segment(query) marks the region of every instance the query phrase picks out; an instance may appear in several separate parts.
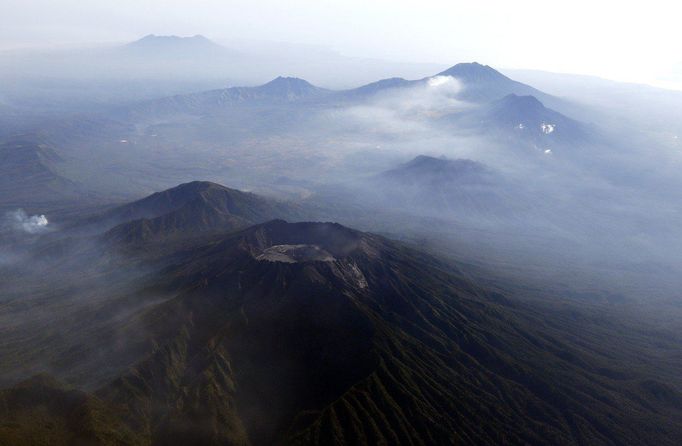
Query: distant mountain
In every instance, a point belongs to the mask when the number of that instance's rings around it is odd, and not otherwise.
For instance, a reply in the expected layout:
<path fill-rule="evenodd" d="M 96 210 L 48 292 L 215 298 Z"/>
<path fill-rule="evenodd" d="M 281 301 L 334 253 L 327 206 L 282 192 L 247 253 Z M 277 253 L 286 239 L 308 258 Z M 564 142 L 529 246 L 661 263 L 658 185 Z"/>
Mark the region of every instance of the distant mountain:
<path fill-rule="evenodd" d="M 381 91 L 421 85 L 438 76 L 450 76 L 456 78 L 461 84 L 462 90 L 456 94 L 458 98 L 469 102 L 484 103 L 500 99 L 510 94 L 527 95 L 534 95 L 544 99 L 557 100 L 534 88 L 511 79 L 489 66 L 475 63 L 459 63 L 448 69 L 431 76 L 418 80 L 408 80 L 400 78 L 393 78 L 385 79 L 351 90 L 345 91 L 347 97 L 366 97 L 376 94 Z"/>
<path fill-rule="evenodd" d="M 357 88 L 348 90 L 341 92 L 340 96 L 346 99 L 366 99 L 384 91 L 409 87 L 415 85 L 421 81 L 408 80 L 398 77 L 393 78 L 383 79 Z"/>
<path fill-rule="evenodd" d="M 176 113 L 205 114 L 216 113 L 228 107 L 296 104 L 300 102 L 330 106 L 334 106 L 349 100 L 354 101 L 367 100 L 382 92 L 424 85 L 435 76 L 419 80 L 408 80 L 401 78 L 390 78 L 377 81 L 354 89 L 337 91 L 324 89 L 313 85 L 302 79 L 287 77 L 279 77 L 263 85 L 255 87 L 235 87 L 185 95 L 181 95 L 143 103 L 133 108 L 133 112 L 157 116 L 161 116 Z M 461 82 L 463 88 L 457 95 L 459 99 L 480 103 L 485 103 L 500 99 L 510 94 L 533 94 L 543 99 L 561 104 L 561 100 L 545 94 L 531 87 L 512 80 L 490 67 L 474 63 L 469 64 L 458 64 L 436 76 L 453 76 Z"/>
<path fill-rule="evenodd" d="M 275 100 L 294 101 L 315 98 L 323 96 L 327 94 L 328 90 L 317 87 L 302 79 L 291 77 L 281 77 L 281 76 L 263 85 L 247 90 L 244 99 L 265 100 Z"/>
<path fill-rule="evenodd" d="M 278 106 L 302 102 L 309 103 L 322 100 L 330 95 L 330 91 L 313 85 L 302 79 L 290 77 L 278 77 L 275 79 L 258 87 L 234 87 L 184 95 L 180 95 L 141 103 L 127 110 L 131 118 L 170 115 L 181 113 L 197 115 L 202 115 L 221 112 L 227 109 L 242 106 L 248 106 L 252 107 L 265 105 Z"/>
<path fill-rule="evenodd" d="M 212 77 L 216 79 L 223 78 L 227 75 L 226 70 L 228 66 L 246 62 L 247 58 L 238 51 L 220 45 L 201 35 L 197 35 L 186 37 L 172 35 L 162 36 L 151 34 L 138 40 L 103 51 L 97 54 L 103 63 L 111 66 L 117 70 L 121 67 L 126 67 L 139 76 L 158 78 L 163 78 L 163 70 L 169 70 L 176 71 L 175 75 L 183 79 L 190 75 L 196 75 L 198 80 Z M 217 71 L 223 74 L 212 72 Z"/>
<path fill-rule="evenodd" d="M 29 382 L 30 398 L 0 405 L 0 432 L 21 440 L 51 424 L 59 438 L 81 438 L 81 413 L 95 417 L 86 427 L 96 432 L 108 425 L 113 435 L 129 435 L 115 443 L 180 445 L 245 444 L 451 444 L 458 441 L 477 444 L 627 444 L 632 442 L 672 446 L 682 433 L 682 396 L 653 369 L 646 373 L 626 367 L 640 352 L 627 349 L 610 326 L 583 316 L 581 312 L 527 304 L 476 284 L 450 264 L 381 237 L 330 223 L 292 223 L 276 220 L 190 245 L 163 257 L 165 267 L 150 268 L 143 285 L 149 294 L 168 297 L 117 323 L 117 336 L 148 347 L 113 379 L 88 394 L 73 395 L 93 403 L 77 412 L 55 410 L 66 399 L 56 383 Z M 98 348 L 98 360 L 127 357 L 128 341 Z M 16 388 L 2 394 L 15 399 Z M 153 245 L 140 256 L 153 256 Z"/>
<path fill-rule="evenodd" d="M 458 97 L 464 100 L 474 102 L 488 102 L 500 99 L 510 94 L 523 95 L 532 95 L 544 100 L 550 96 L 528 85 L 515 81 L 511 79 L 489 66 L 474 62 L 472 63 L 463 63 L 457 64 L 446 70 L 437 74 L 439 76 L 451 76 L 459 80 L 462 85 L 462 91 L 458 93 Z"/>
<path fill-rule="evenodd" d="M 380 178 L 391 181 L 398 182 L 405 185 L 412 185 L 416 183 L 447 183 L 454 183 L 481 182 L 491 173 L 483 164 L 473 161 L 465 159 L 460 159 L 452 160 L 443 157 L 439 158 L 423 155 L 419 155 L 412 160 L 402 165 L 381 174 Z"/>
<path fill-rule="evenodd" d="M 650 128 L 657 128 L 664 132 L 670 132 L 673 128 L 680 134 L 682 129 L 679 118 L 682 111 L 682 92 L 640 84 L 613 81 L 593 76 L 585 75 L 546 72 L 534 70 L 516 70 L 504 70 L 512 76 L 558 96 L 569 98 L 582 105 L 581 114 L 571 112 L 571 116 L 590 116 L 590 120 L 619 124 L 626 130 L 634 126 L 646 126 Z"/>
<path fill-rule="evenodd" d="M 111 241 L 132 243 L 174 237 L 184 237 L 214 231 L 229 231 L 276 218 L 295 218 L 301 214 L 295 206 L 264 198 L 257 195 L 232 189 L 214 183 L 197 181 L 180 185 L 174 188 L 151 195 L 143 199 L 114 209 L 95 219 L 110 225 L 116 222 L 124 222 L 114 227 L 106 233 L 105 238 Z"/>
<path fill-rule="evenodd" d="M 513 128 L 536 140 L 546 137 L 568 143 L 583 141 L 588 137 L 588 126 L 546 107 L 534 96 L 519 96 L 511 94 L 489 106 L 486 112 L 490 122 L 502 128 Z"/>
<path fill-rule="evenodd" d="M 523 141 L 528 141 L 544 149 L 551 149 L 554 143 L 573 145 L 586 142 L 596 136 L 588 125 L 572 119 L 554 110 L 547 108 L 535 96 L 519 96 L 515 94 L 509 94 L 503 98 L 485 105 L 468 113 L 458 113 L 441 118 L 442 122 L 455 124 L 476 130 L 482 134 L 495 134 Z"/>
<path fill-rule="evenodd" d="M 15 139 L 0 144 L 0 205 L 9 206 L 28 206 L 69 201 L 74 199 L 80 195 L 79 186 L 57 173 L 56 166 L 63 160 L 49 145 L 36 142 L 31 139 Z"/>
<path fill-rule="evenodd" d="M 216 56 L 225 56 L 236 55 L 239 54 L 222 46 L 217 44 L 203 36 L 197 35 L 189 37 L 169 36 L 159 36 L 151 34 L 136 41 L 126 44 L 118 50 L 123 53 L 132 56 L 159 58 L 174 57 L 194 58 L 207 56 L 211 55 Z"/>
<path fill-rule="evenodd" d="M 558 116 L 547 107 L 544 117 L 515 102 L 513 95 L 493 101 L 467 105 L 464 112 L 442 118 L 458 106 L 459 102 L 444 97 L 437 91 L 423 91 L 433 77 L 413 81 L 397 78 L 386 79 L 353 90 L 339 91 L 323 89 L 299 78 L 278 77 L 267 83 L 254 87 L 232 87 L 166 97 L 132 104 L 94 115 L 70 117 L 55 124 L 43 126 L 40 130 L 51 141 L 70 152 L 69 160 L 97 159 L 80 179 L 96 190 L 105 191 L 113 185 L 124 183 L 132 193 L 139 186 L 148 187 L 161 177 L 166 185 L 171 171 L 177 171 L 181 178 L 190 178 L 211 173 L 215 179 L 226 172 L 228 165 L 238 165 L 274 178 L 269 168 L 278 169 L 277 164 L 260 165 L 251 155 L 248 146 L 256 141 L 274 156 L 280 140 L 293 137 L 302 143 L 287 146 L 287 167 L 315 175 L 332 166 L 326 152 L 310 158 L 305 149 L 320 143 L 315 139 L 323 134 L 331 137 L 332 133 L 359 140 L 376 137 L 376 114 L 345 113 L 344 107 L 350 103 L 367 105 L 375 94 L 418 87 L 401 99 L 406 113 L 400 112 L 400 120 L 426 121 L 429 125 L 440 118 L 446 127 L 465 128 L 478 136 L 494 135 L 515 143 L 519 137 L 526 144 L 535 144 L 538 150 L 558 150 L 554 145 L 545 147 L 544 141 L 551 142 L 562 140 L 572 143 L 579 141 L 579 130 L 568 117 Z M 495 85 L 518 91 L 519 85 L 490 68 L 477 64 L 460 64 L 440 73 L 459 76 L 462 81 L 483 88 L 491 84 L 494 91 L 501 92 Z M 112 155 L 120 158 L 113 170 L 106 166 Z M 187 165 L 173 165 L 174 159 L 192 159 Z M 139 166 L 143 166 L 148 179 L 134 173 Z M 350 119 L 329 119 L 340 112 Z M 381 108 L 401 107 L 388 101 Z M 456 91 L 446 90 L 443 95 L 456 95 Z M 203 152 L 203 157 L 193 156 L 197 149 Z M 525 126 L 517 132 L 513 126 Z M 73 172 L 81 166 L 71 166 Z M 420 102 L 414 107 L 411 101 Z M 511 127 L 508 121 L 516 121 Z M 166 156 L 172 152 L 178 156 Z"/>
<path fill-rule="evenodd" d="M 478 162 L 466 159 L 450 159 L 420 155 L 412 160 L 382 173 L 371 180 L 371 190 L 363 196 L 368 199 L 374 199 L 381 203 L 430 215 L 449 216 L 457 218 L 462 222 L 470 220 L 480 224 L 481 218 L 490 219 L 508 218 L 520 212 L 517 208 L 523 201 L 516 188 L 499 173 Z"/>

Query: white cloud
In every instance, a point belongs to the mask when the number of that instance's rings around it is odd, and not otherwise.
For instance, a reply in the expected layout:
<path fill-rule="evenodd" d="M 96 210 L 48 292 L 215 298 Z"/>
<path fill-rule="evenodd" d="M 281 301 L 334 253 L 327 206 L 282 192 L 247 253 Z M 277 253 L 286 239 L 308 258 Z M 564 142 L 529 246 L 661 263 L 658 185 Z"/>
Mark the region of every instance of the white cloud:
<path fill-rule="evenodd" d="M 22 208 L 7 214 L 7 219 L 12 228 L 15 230 L 31 234 L 38 234 L 47 231 L 49 222 L 45 215 L 35 215 L 29 216 Z"/>
<path fill-rule="evenodd" d="M 554 132 L 556 126 L 553 124 L 542 123 L 541 128 L 542 132 L 545 134 L 550 134 Z"/>
<path fill-rule="evenodd" d="M 454 77 L 450 76 L 447 76 L 439 75 L 429 78 L 428 82 L 428 86 L 431 87 L 436 88 L 445 85 L 457 83 Z"/>

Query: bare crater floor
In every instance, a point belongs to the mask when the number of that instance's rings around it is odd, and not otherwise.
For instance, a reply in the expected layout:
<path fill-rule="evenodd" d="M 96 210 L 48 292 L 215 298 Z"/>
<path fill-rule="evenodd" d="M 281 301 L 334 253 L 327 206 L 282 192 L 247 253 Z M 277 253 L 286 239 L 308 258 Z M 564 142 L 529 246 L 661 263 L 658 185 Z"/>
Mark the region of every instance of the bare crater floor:
<path fill-rule="evenodd" d="M 335 260 L 334 256 L 322 248 L 316 245 L 302 244 L 283 244 L 281 245 L 275 245 L 265 249 L 256 259 L 265 261 L 289 263 L 294 263 L 316 261 L 321 261 L 330 262 Z"/>

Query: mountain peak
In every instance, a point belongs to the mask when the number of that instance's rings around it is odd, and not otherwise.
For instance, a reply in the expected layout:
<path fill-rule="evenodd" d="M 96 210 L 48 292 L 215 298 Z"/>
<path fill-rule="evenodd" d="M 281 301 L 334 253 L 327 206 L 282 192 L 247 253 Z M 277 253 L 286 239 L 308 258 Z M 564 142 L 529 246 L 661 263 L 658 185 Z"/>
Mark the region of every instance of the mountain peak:
<path fill-rule="evenodd" d="M 226 194 L 245 195 L 249 195 L 240 191 L 228 188 L 219 184 L 206 181 L 192 181 L 149 195 L 139 200 L 117 207 L 106 213 L 103 217 L 106 220 L 116 220 L 120 222 L 143 218 L 153 218 L 176 210 L 184 206 L 188 203 L 199 199 L 209 191 L 222 191 Z"/>
<path fill-rule="evenodd" d="M 488 102 L 498 100 L 512 93 L 519 95 L 533 95 L 547 99 L 549 96 L 528 85 L 513 80 L 504 75 L 490 66 L 480 64 L 476 62 L 470 63 L 459 63 L 444 71 L 438 74 L 438 76 L 451 76 L 459 80 L 462 85 L 462 90 L 458 96 L 461 99 L 473 102 Z"/>
<path fill-rule="evenodd" d="M 202 194 L 210 190 L 223 191 L 227 193 L 241 194 L 241 191 L 228 188 L 219 184 L 206 181 L 191 181 L 193 182 L 184 183 L 166 190 L 154 193 L 142 199 L 125 206 L 134 206 L 143 208 L 150 207 L 154 209 L 160 207 L 165 211 L 174 209 L 187 203 L 188 201 L 196 199 Z"/>
<path fill-rule="evenodd" d="M 483 65 L 476 62 L 472 62 L 470 63 L 459 63 L 440 73 L 437 75 L 447 76 L 451 76 L 466 82 L 487 82 L 505 80 L 510 80 L 508 78 L 493 68 L 487 65 Z"/>
<path fill-rule="evenodd" d="M 199 54 L 215 54 L 229 51 L 224 47 L 199 34 L 193 36 L 161 35 L 149 34 L 124 46 L 126 50 L 133 53 L 140 53 L 146 57 L 164 55 L 176 57 L 180 56 L 185 57 L 193 57 Z"/>
<path fill-rule="evenodd" d="M 445 163 L 449 160 L 443 156 L 439 157 L 435 157 L 427 155 L 418 155 L 405 165 L 412 165 L 435 164 L 440 164 Z"/>
<path fill-rule="evenodd" d="M 413 159 L 393 169 L 387 171 L 382 174 L 382 178 L 407 183 L 429 179 L 446 179 L 450 180 L 477 177 L 484 175 L 487 171 L 486 167 L 482 164 L 468 159 L 450 159 L 443 157 L 436 157 L 425 155 L 418 155 Z"/>
<path fill-rule="evenodd" d="M 267 83 L 262 86 L 285 87 L 308 88 L 316 88 L 306 80 L 296 77 L 278 76 L 278 77 Z"/>
<path fill-rule="evenodd" d="M 285 204 L 276 202 L 254 194 L 228 188 L 215 183 L 204 181 L 192 181 L 152 195 L 132 203 L 114 209 L 114 217 L 123 222 L 109 231 L 105 237 L 114 241 L 137 242 L 174 236 L 184 233 L 196 233 L 220 230 L 231 230 L 270 220 L 277 217 L 290 217 L 295 214 L 294 209 Z"/>
<path fill-rule="evenodd" d="M 202 35 L 198 34 L 191 36 L 186 36 L 186 37 L 174 35 L 161 35 L 149 34 L 135 41 L 130 43 L 130 45 L 141 44 L 152 44 L 150 43 L 160 44 L 186 42 L 209 44 L 216 45 L 211 40 Z"/>
<path fill-rule="evenodd" d="M 273 97 L 283 97 L 288 100 L 300 99 L 306 97 L 315 96 L 325 91 L 325 90 L 315 86 L 303 79 L 294 77 L 287 77 L 279 76 L 273 80 L 257 88 L 262 92 Z"/>
<path fill-rule="evenodd" d="M 479 124 L 483 123 L 488 130 L 495 128 L 501 129 L 505 132 L 512 131 L 515 136 L 531 140 L 533 144 L 545 143 L 548 137 L 555 143 L 563 142 L 573 145 L 577 142 L 589 137 L 589 131 L 583 124 L 547 107 L 535 95 L 525 95 L 509 94 L 500 99 L 489 104 L 485 109 L 483 113 L 478 115 L 475 119 Z"/>
<path fill-rule="evenodd" d="M 439 157 L 435 157 L 426 155 L 419 155 L 402 166 L 405 168 L 413 169 L 418 168 L 436 168 L 443 167 L 452 168 L 456 167 L 459 169 L 465 168 L 469 170 L 476 170 L 483 169 L 483 167 L 480 163 L 467 159 L 449 159 L 443 156 Z"/>
<path fill-rule="evenodd" d="M 183 183 L 179 185 L 164 191 L 165 193 L 176 194 L 195 193 L 205 191 L 205 190 L 214 188 L 218 189 L 231 190 L 226 187 L 219 184 L 208 181 L 190 181 L 192 182 Z"/>

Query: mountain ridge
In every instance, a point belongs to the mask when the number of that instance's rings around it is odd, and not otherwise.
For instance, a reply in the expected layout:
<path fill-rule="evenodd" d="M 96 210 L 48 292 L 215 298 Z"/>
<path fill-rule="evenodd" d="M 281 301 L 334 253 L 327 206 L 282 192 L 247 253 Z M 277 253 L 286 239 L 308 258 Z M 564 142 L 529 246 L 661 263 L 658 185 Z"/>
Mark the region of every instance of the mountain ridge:
<path fill-rule="evenodd" d="M 632 441 L 670 446 L 682 428 L 675 414 L 682 413 L 678 391 L 664 384 L 656 374 L 647 378 L 636 370 L 624 375 L 617 370 L 636 352 L 624 353 L 586 333 L 600 323 L 577 315 L 567 319 L 562 310 L 534 307 L 482 286 L 447 262 L 388 239 L 332 223 L 290 223 L 276 219 L 235 232 L 217 235 L 163 257 L 163 267 L 145 279 L 145 289 L 154 295 L 171 295 L 129 320 L 125 328 L 143 339 L 150 350 L 113 379 L 91 393 L 116 420 L 144 444 L 309 444 L 450 444 L 457 441 L 493 444 L 607 444 Z M 274 259 L 261 256 L 275 247 L 316 246 L 334 258 Z M 560 334 L 570 327 L 575 337 Z M 668 392 L 669 399 L 650 396 Z"/>
<path fill-rule="evenodd" d="M 0 191 L 2 191 L 2 199 L 0 204 L 7 206 L 16 206 L 23 207 L 27 203 L 32 206 L 40 204 L 60 203 L 83 196 L 80 188 L 76 183 L 64 177 L 56 171 L 56 166 L 63 162 L 63 158 L 49 145 L 26 138 L 17 138 L 0 143 Z"/>
<path fill-rule="evenodd" d="M 292 205 L 205 181 L 193 181 L 150 195 L 142 199 L 113 209 L 95 219 L 114 226 L 104 234 L 104 238 L 110 242 L 128 244 L 172 237 L 179 237 L 183 234 L 200 234 L 213 231 L 227 231 L 241 228 L 278 217 L 294 218 L 302 213 L 299 209 Z"/>
<path fill-rule="evenodd" d="M 464 100 L 478 103 L 498 100 L 510 94 L 535 96 L 544 101 L 555 102 L 559 100 L 530 86 L 511 79 L 488 65 L 483 65 L 476 62 L 470 63 L 459 63 L 439 73 L 438 76 L 451 76 L 461 81 L 463 89 L 457 96 Z"/>
<path fill-rule="evenodd" d="M 119 56 L 128 56 L 136 58 L 166 59 L 179 58 L 192 60 L 210 56 L 220 58 L 233 58 L 240 55 L 238 52 L 218 44 L 200 34 L 185 37 L 174 35 L 161 35 L 149 34 L 141 38 L 118 47 L 115 50 L 115 54 Z"/>

